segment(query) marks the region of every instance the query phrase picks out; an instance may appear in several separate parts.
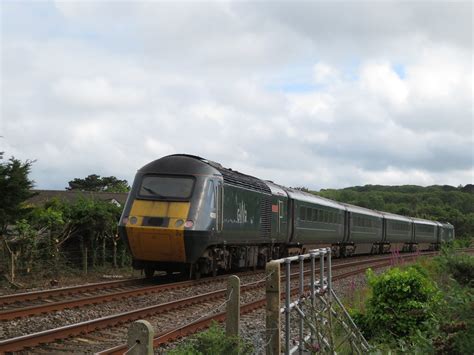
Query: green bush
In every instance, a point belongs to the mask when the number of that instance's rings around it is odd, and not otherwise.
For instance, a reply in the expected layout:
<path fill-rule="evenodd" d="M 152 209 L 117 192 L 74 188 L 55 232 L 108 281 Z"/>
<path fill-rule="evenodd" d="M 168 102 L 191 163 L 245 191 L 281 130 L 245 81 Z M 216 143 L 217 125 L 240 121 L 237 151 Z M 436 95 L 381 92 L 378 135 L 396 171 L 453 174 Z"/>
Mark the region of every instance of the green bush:
<path fill-rule="evenodd" d="M 168 354 L 173 355 L 219 355 L 223 354 L 230 355 L 238 355 L 253 354 L 253 348 L 251 344 L 237 337 L 230 337 L 226 336 L 225 332 L 217 323 L 213 323 L 209 329 L 203 332 L 197 334 L 175 348 L 169 351 Z"/>
<path fill-rule="evenodd" d="M 473 238 L 469 236 L 462 236 L 464 237 L 456 238 L 452 243 L 455 248 L 470 248 L 473 242 Z"/>
<path fill-rule="evenodd" d="M 474 257 L 458 253 L 452 248 L 443 248 L 441 255 L 434 258 L 423 258 L 405 270 L 393 269 L 379 276 L 374 276 L 373 272 L 368 272 L 369 284 L 373 295 L 367 299 L 365 310 L 356 304 L 357 310 L 350 309 L 351 316 L 367 338 L 371 339 L 372 344 L 376 344 L 379 353 L 447 354 L 471 354 L 474 347 L 474 292 L 472 292 L 474 268 Z"/>
<path fill-rule="evenodd" d="M 447 260 L 447 271 L 452 275 L 454 279 L 462 285 L 467 285 L 474 286 L 474 257 L 466 254 L 460 254 L 451 256 Z"/>
<path fill-rule="evenodd" d="M 403 337 L 412 334 L 418 329 L 422 329 L 426 326 L 426 322 L 432 317 L 432 308 L 438 301 L 438 291 L 434 284 L 421 272 L 416 268 L 410 267 L 405 270 L 401 270 L 397 268 L 392 269 L 378 276 L 369 271 L 368 276 L 370 286 L 372 287 L 373 293 L 367 305 L 366 324 L 374 336 L 385 339 Z"/>
<path fill-rule="evenodd" d="M 373 332 L 369 323 L 369 319 L 366 314 L 361 312 L 361 311 L 353 309 L 349 309 L 349 313 L 351 317 L 362 333 L 365 338 L 369 339 L 373 337 Z"/>

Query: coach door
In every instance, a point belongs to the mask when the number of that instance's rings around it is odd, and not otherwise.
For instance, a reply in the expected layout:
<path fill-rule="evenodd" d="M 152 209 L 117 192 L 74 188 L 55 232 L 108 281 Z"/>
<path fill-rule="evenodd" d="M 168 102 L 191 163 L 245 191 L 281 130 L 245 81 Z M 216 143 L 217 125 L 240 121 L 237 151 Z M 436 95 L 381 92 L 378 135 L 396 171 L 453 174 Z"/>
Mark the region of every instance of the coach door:
<path fill-rule="evenodd" d="M 216 226 L 217 232 L 221 232 L 223 228 L 223 214 L 224 210 L 223 205 L 224 198 L 223 191 L 223 183 L 220 181 L 216 181 L 215 191 L 216 201 Z"/>
<path fill-rule="evenodd" d="M 277 229 L 278 235 L 279 237 L 286 236 L 288 232 L 287 210 L 287 200 L 284 200 L 278 199 L 278 219 L 277 223 L 278 223 Z"/>

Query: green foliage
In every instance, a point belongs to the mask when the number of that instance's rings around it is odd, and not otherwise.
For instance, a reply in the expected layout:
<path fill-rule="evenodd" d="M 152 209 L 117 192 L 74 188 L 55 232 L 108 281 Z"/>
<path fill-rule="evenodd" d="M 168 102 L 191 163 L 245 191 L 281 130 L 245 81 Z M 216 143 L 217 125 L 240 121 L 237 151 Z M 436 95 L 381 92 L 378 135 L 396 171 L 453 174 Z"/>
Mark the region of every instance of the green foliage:
<path fill-rule="evenodd" d="M 77 229 L 77 233 L 83 236 L 90 236 L 96 234 L 101 234 L 112 233 L 116 228 L 117 223 L 121 213 L 121 208 L 113 204 L 104 201 L 96 200 L 89 198 L 80 198 L 73 203 L 64 205 L 64 212 L 66 216 Z"/>
<path fill-rule="evenodd" d="M 474 257 L 470 255 L 466 254 L 455 254 L 451 251 L 445 249 L 442 256 L 437 259 L 438 265 L 439 263 L 441 271 L 448 272 L 460 285 L 474 287 Z"/>
<path fill-rule="evenodd" d="M 368 299 L 365 309 L 356 304 L 356 309 L 350 309 L 350 313 L 367 338 L 371 339 L 381 353 L 447 354 L 471 354 L 474 347 L 474 293 L 472 292 L 473 256 L 456 253 L 455 248 L 444 248 L 441 255 L 435 258 L 423 258 L 416 264 L 404 270 L 393 269 L 379 276 L 375 276 L 368 271 L 369 284 L 374 295 Z"/>
<path fill-rule="evenodd" d="M 5 233 L 8 225 L 12 225 L 17 221 L 21 219 L 28 213 L 28 209 L 23 205 L 26 200 L 35 194 L 30 191 L 33 186 L 33 181 L 28 178 L 31 168 L 33 162 L 28 160 L 23 162 L 12 157 L 6 162 L 0 162 L 0 235 Z M 1 160 L 4 155 L 0 155 Z"/>
<path fill-rule="evenodd" d="M 366 185 L 339 189 L 328 189 L 313 193 L 335 200 L 369 208 L 410 216 L 450 222 L 455 226 L 457 237 L 474 237 L 474 185 L 455 187 L 446 185 L 440 186 L 439 185 L 424 187 L 410 185 L 398 186 Z"/>
<path fill-rule="evenodd" d="M 425 322 L 430 319 L 432 308 L 436 303 L 438 299 L 438 293 L 434 284 L 430 282 L 428 278 L 416 268 L 411 267 L 405 270 L 393 268 L 377 277 L 373 272 L 368 272 L 368 279 L 373 293 L 367 305 L 366 322 L 370 328 L 373 335 L 381 338 L 402 337 L 413 333 L 415 330 L 423 328 Z"/>
<path fill-rule="evenodd" d="M 176 348 L 168 352 L 169 355 L 219 355 L 223 354 L 232 355 L 237 355 L 254 354 L 252 345 L 236 337 L 227 337 L 223 329 L 216 323 L 213 323 L 209 329 L 194 336 L 180 345 Z"/>
<path fill-rule="evenodd" d="M 432 279 L 438 284 L 443 296 L 439 306 L 435 310 L 433 320 L 425 331 L 416 333 L 410 340 L 413 347 L 421 353 L 456 354 L 471 354 L 474 347 L 474 294 L 472 290 L 473 261 L 474 257 L 457 253 L 453 249 L 445 248 L 440 256 L 431 260 L 431 264 L 428 270 Z"/>
<path fill-rule="evenodd" d="M 463 237 L 456 238 L 452 243 L 454 248 L 470 248 L 473 243 L 473 238 L 466 236 L 461 236 Z"/>
<path fill-rule="evenodd" d="M 124 266 L 129 260 L 125 245 L 117 236 L 117 224 L 122 209 L 113 204 L 89 198 L 79 199 L 72 203 L 53 199 L 42 206 L 26 206 L 26 200 L 34 195 L 31 191 L 34 182 L 28 178 L 33 161 L 22 162 L 14 158 L 5 162 L 0 161 L 0 256 L 0 273 L 7 275 L 12 284 L 17 274 L 42 273 L 46 276 L 53 276 L 65 268 L 82 266 L 85 271 L 88 265 L 105 265 L 106 261 L 112 261 L 114 266 Z M 111 177 L 101 178 L 95 174 L 83 179 L 76 179 L 70 183 L 70 188 L 87 189 L 94 191 L 128 191 L 129 187 L 126 181 Z M 4 157 L 0 152 L 0 160 Z"/>
<path fill-rule="evenodd" d="M 113 176 L 105 177 L 101 177 L 95 174 L 92 174 L 83 179 L 76 178 L 68 183 L 70 186 L 65 189 L 70 190 L 90 191 L 109 192 L 126 192 L 130 191 L 130 187 L 126 180 L 120 180 Z"/>

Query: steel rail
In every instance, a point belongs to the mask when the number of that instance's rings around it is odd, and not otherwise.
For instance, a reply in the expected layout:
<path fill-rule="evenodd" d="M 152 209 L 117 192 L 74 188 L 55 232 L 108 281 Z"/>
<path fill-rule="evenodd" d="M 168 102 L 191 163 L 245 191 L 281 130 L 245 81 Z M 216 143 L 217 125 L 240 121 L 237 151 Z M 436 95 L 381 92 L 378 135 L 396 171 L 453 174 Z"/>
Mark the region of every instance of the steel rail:
<path fill-rule="evenodd" d="M 227 279 L 228 275 L 220 275 L 213 278 L 209 277 L 198 280 L 191 280 L 158 285 L 146 286 L 130 290 L 124 290 L 116 292 L 89 296 L 65 300 L 18 308 L 8 309 L 0 312 L 0 321 L 6 321 L 21 317 L 37 315 L 65 309 L 75 308 L 83 306 L 102 303 L 142 295 L 167 291 L 190 286 L 196 286 L 211 283 L 222 280 L 223 281 Z M 239 275 L 250 275 L 255 274 L 255 272 L 244 272 Z"/>
<path fill-rule="evenodd" d="M 91 284 L 66 287 L 29 292 L 8 294 L 0 296 L 0 306 L 1 306 L 24 301 L 36 300 L 51 297 L 62 296 L 83 293 L 105 289 L 122 287 L 123 286 L 130 286 L 135 284 L 139 285 L 147 280 L 140 278 L 134 279 L 110 281 L 99 283 L 93 283 Z M 474 251 L 474 248 L 466 248 L 462 249 L 457 249 L 455 250 L 461 252 L 463 251 L 470 252 Z M 436 252 L 423 252 L 418 255 L 429 255 Z M 416 255 L 414 254 L 406 254 L 407 255 Z M 405 256 L 405 254 L 401 254 L 401 255 Z"/>
<path fill-rule="evenodd" d="M 86 333 L 99 329 L 110 327 L 146 316 L 155 315 L 179 308 L 225 297 L 227 290 L 222 288 L 221 290 L 214 291 L 169 302 L 160 304 L 101 318 L 35 333 L 0 341 L 0 353 L 5 352 L 17 351 L 43 343 L 47 343 L 52 341 Z M 261 282 L 254 282 L 242 286 L 242 290 L 246 291 L 261 287 Z"/>
<path fill-rule="evenodd" d="M 66 287 L 37 291 L 11 294 L 0 296 L 0 306 L 6 305 L 23 301 L 27 301 L 51 297 L 68 295 L 72 294 L 81 293 L 99 290 L 139 284 L 143 283 L 145 279 L 139 278 L 134 279 L 109 281 L 100 283 L 93 283 L 91 284 Z"/>
<path fill-rule="evenodd" d="M 208 283 L 215 282 L 215 279 L 211 280 L 203 279 L 198 281 L 194 280 L 188 281 L 178 282 L 167 284 L 141 287 L 137 289 L 119 291 L 117 292 L 83 297 L 70 300 L 66 300 L 43 304 L 8 310 L 0 312 L 0 321 L 4 321 L 26 316 L 42 314 L 65 309 L 68 308 L 75 308 L 86 305 L 97 304 L 129 297 L 161 292 L 169 290 Z"/>

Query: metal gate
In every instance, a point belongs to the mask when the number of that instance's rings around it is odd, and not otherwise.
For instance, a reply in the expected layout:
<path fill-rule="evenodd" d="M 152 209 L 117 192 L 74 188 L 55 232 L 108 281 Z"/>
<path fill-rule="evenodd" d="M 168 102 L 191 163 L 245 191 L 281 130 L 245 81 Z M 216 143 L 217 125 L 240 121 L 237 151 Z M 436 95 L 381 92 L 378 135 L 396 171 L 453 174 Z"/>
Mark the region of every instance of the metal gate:
<path fill-rule="evenodd" d="M 314 249 L 307 254 L 270 261 L 266 266 L 267 280 L 266 294 L 267 298 L 266 325 L 266 353 L 276 355 L 282 352 L 281 314 L 284 314 L 283 341 L 283 352 L 287 354 L 300 353 L 324 353 L 333 354 L 344 349 L 357 354 L 367 353 L 370 347 L 332 288 L 331 248 Z M 284 270 L 284 296 L 280 290 L 281 286 L 280 273 L 282 266 Z M 283 297 L 284 305 L 280 307 L 280 302 Z"/>

